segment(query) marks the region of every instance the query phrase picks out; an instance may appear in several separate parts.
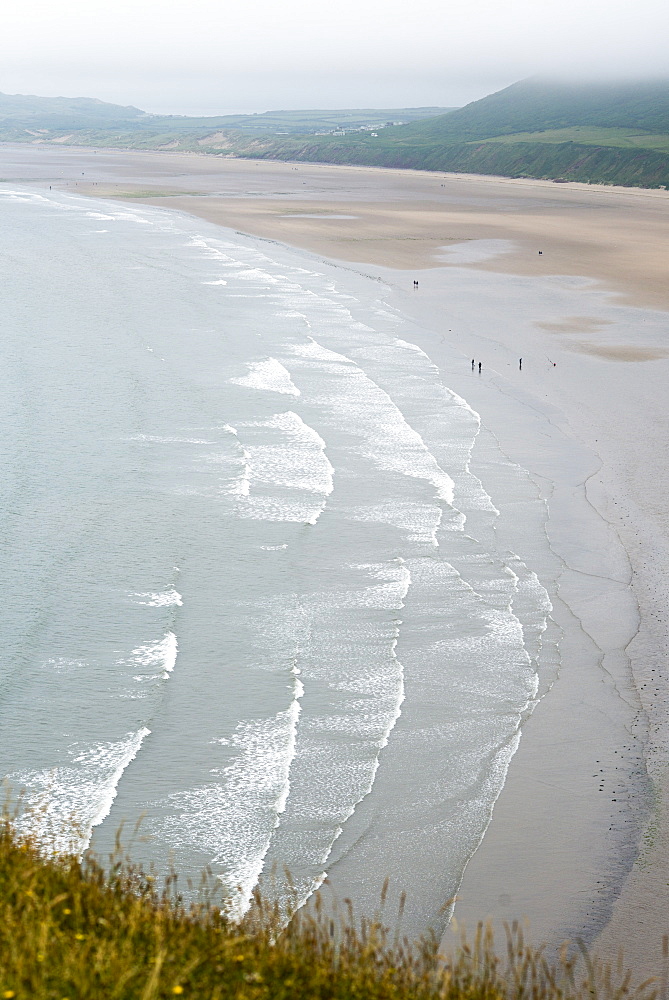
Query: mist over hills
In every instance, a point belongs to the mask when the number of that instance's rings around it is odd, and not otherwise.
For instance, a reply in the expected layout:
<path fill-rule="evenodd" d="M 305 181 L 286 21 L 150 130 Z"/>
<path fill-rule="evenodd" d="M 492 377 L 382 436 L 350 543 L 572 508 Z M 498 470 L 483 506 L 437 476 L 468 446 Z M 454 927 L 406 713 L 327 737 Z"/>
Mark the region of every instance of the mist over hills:
<path fill-rule="evenodd" d="M 381 131 L 375 136 L 328 137 L 317 142 L 283 144 L 282 149 L 272 148 L 238 151 L 238 155 L 263 156 L 404 168 L 479 173 L 515 177 L 527 177 L 637 186 L 662 187 L 669 186 L 669 80 L 608 83 L 568 83 L 530 78 L 450 113 Z"/>
<path fill-rule="evenodd" d="M 416 127 L 408 126 L 404 133 L 446 141 L 475 140 L 516 133 L 551 130 L 577 126 L 594 126 L 604 128 L 624 128 L 669 134 L 669 81 L 610 83 L 595 82 L 570 83 L 532 78 L 517 83 L 451 113 L 447 117 L 439 116 Z"/>
<path fill-rule="evenodd" d="M 268 112 L 263 114 L 197 118 L 151 115 L 131 106 L 123 107 L 86 98 L 68 99 L 0 95 L 0 141 L 46 143 L 207 153 L 217 155 L 478 173 L 652 187 L 669 187 L 669 80 L 569 83 L 531 77 L 459 109 L 430 108 Z"/>
<path fill-rule="evenodd" d="M 122 106 L 108 103 L 92 98 L 46 98 L 30 95 L 8 95 L 0 93 L 0 128 L 12 124 L 21 127 L 49 127 L 53 129 L 82 128 L 95 128 L 104 125 L 110 127 L 147 117 L 145 112 L 133 106 Z"/>
<path fill-rule="evenodd" d="M 264 113 L 203 117 L 151 114 L 132 106 L 125 107 L 89 98 L 50 98 L 0 93 L 0 141 L 39 142 L 62 141 L 64 131 L 72 131 L 67 140 L 74 144 L 101 144 L 107 141 L 127 146 L 130 141 L 141 148 L 159 147 L 163 140 L 176 140 L 187 149 L 190 141 L 206 147 L 206 139 L 219 130 L 250 132 L 261 134 L 300 134 L 352 130 L 412 122 L 425 117 L 438 116 L 453 109 L 438 106 L 394 109 L 361 109 L 270 111 Z"/>

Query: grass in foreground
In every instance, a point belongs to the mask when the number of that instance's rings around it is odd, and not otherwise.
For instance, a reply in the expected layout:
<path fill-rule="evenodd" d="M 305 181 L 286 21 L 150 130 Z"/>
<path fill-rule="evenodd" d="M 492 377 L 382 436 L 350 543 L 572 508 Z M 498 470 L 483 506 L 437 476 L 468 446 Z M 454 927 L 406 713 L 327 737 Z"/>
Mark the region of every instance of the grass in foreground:
<path fill-rule="evenodd" d="M 464 943 L 450 959 L 441 960 L 436 939 L 428 936 L 412 946 L 396 940 L 381 920 L 355 923 L 349 906 L 344 914 L 327 914 L 317 905 L 308 913 L 298 912 L 286 929 L 281 927 L 277 911 L 258 899 L 252 913 L 239 925 L 228 923 L 212 900 L 211 879 L 204 878 L 199 903 L 186 905 L 178 894 L 176 875 L 169 876 L 159 891 L 153 879 L 127 862 L 115 861 L 108 872 L 93 858 L 45 859 L 32 843 L 15 839 L 10 821 L 0 823 L 0 998 L 7 1000 L 154 1000 L 179 996 L 204 1000 L 444 1000 L 618 1000 L 628 997 L 649 1000 L 654 995 L 651 982 L 632 991 L 628 976 L 613 976 L 610 970 L 590 960 L 584 950 L 564 954 L 552 969 L 541 953 L 526 946 L 518 929 L 509 930 L 505 959 L 495 957 L 491 933 L 480 926 L 472 945 Z"/>

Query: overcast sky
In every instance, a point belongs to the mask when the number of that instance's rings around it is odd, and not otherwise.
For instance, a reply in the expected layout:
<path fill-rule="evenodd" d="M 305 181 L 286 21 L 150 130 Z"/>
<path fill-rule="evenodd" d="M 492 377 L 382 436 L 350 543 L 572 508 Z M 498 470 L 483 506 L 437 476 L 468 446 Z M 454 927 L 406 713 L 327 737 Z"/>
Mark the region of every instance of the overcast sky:
<path fill-rule="evenodd" d="M 445 0 L 219 0 L 54 0 L 13 0 L 3 11 L 0 39 L 0 92 L 87 96 L 164 113 L 218 113 L 292 108 L 395 107 L 426 105 L 459 106 L 534 73 L 617 76 L 669 75 L 669 2 L 663 0 Z"/>

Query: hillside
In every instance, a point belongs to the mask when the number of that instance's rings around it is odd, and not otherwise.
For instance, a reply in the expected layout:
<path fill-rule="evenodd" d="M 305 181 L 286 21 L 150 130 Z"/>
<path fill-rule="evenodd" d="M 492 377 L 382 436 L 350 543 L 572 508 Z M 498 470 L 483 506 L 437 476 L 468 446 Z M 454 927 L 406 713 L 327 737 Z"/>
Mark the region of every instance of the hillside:
<path fill-rule="evenodd" d="M 669 80 L 617 83 L 562 83 L 532 77 L 457 110 L 442 108 L 276 111 L 260 114 L 197 118 L 155 115 L 87 99 L 49 99 L 0 95 L 0 142 L 54 143 L 115 148 L 190 151 L 218 155 L 475 173 L 651 187 L 669 187 Z"/>
<path fill-rule="evenodd" d="M 252 909 L 240 923 L 226 919 L 226 902 L 210 871 L 203 873 L 195 903 L 183 898 L 183 881 L 174 871 L 160 880 L 117 854 L 106 869 L 89 852 L 82 858 L 41 853 L 34 843 L 16 838 L 7 816 L 0 822 L 0 880 L 4 913 L 0 928 L 0 997 L 10 1000 L 175 1000 L 356 1000 L 525 1000 L 528 996 L 545 1000 L 655 1000 L 655 977 L 637 985 L 621 967 L 615 970 L 588 953 L 583 943 L 561 949 L 552 963 L 545 950 L 525 943 L 525 928 L 512 924 L 498 958 L 491 926 L 479 924 L 472 940 L 453 933 L 453 948 L 444 961 L 434 932 L 413 943 L 400 937 L 402 906 L 397 914 L 384 907 L 387 881 L 373 919 L 356 919 L 352 908 L 329 909 L 322 900 L 296 911 L 288 925 L 281 921 L 281 907 L 256 895 Z"/>
<path fill-rule="evenodd" d="M 135 122 L 139 119 L 147 117 L 144 112 L 132 106 L 120 106 L 89 98 L 47 98 L 25 95 L 8 95 L 0 93 L 0 131 L 8 127 L 61 129 L 73 128 L 109 127 Z"/>
<path fill-rule="evenodd" d="M 669 81 L 571 84 L 531 78 L 517 83 L 497 93 L 488 96 L 448 115 L 437 117 L 428 122 L 404 127 L 404 134 L 420 140 L 432 139 L 442 142 L 460 142 L 525 132 L 533 132 L 582 126 L 624 129 L 669 134 Z"/>
<path fill-rule="evenodd" d="M 112 146 L 120 148 L 158 149 L 167 148 L 205 152 L 223 147 L 230 152 L 237 141 L 250 137 L 314 136 L 376 130 L 399 124 L 410 123 L 427 117 L 442 116 L 450 109 L 442 107 L 425 107 L 405 109 L 356 109 L 273 111 L 258 114 L 203 117 L 150 114 L 134 107 L 124 107 L 88 98 L 45 98 L 30 96 L 0 94 L 0 142 L 61 143 L 90 146 Z"/>
<path fill-rule="evenodd" d="M 377 136 L 328 137 L 319 141 L 241 144 L 236 150 L 239 155 L 449 171 L 653 187 L 669 187 L 669 81 L 617 84 L 565 84 L 532 78 L 445 115 L 385 130 Z"/>

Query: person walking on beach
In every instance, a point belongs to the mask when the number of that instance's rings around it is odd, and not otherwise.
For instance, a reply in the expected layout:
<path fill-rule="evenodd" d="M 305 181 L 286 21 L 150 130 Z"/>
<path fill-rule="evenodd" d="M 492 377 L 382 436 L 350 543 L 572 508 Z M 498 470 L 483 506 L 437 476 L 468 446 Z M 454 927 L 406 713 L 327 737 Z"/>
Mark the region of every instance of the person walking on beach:
<path fill-rule="evenodd" d="M 479 374 L 481 374 L 482 364 L 479 360 L 478 367 Z"/>
<path fill-rule="evenodd" d="M 471 363 L 471 367 L 473 371 L 475 367 L 475 359 L 472 359 Z"/>
<path fill-rule="evenodd" d="M 522 356 L 519 360 L 519 370 L 522 370 Z"/>

